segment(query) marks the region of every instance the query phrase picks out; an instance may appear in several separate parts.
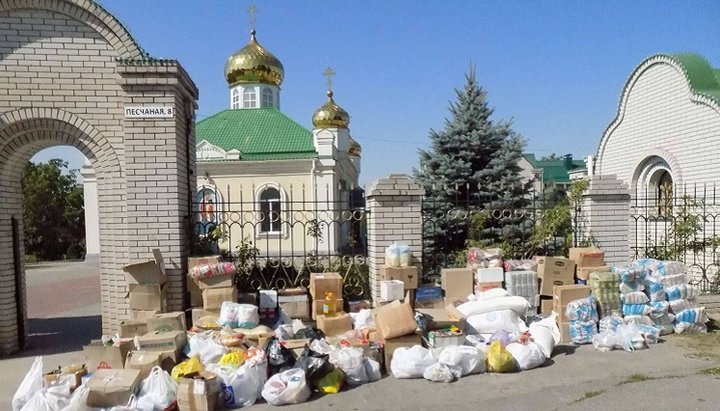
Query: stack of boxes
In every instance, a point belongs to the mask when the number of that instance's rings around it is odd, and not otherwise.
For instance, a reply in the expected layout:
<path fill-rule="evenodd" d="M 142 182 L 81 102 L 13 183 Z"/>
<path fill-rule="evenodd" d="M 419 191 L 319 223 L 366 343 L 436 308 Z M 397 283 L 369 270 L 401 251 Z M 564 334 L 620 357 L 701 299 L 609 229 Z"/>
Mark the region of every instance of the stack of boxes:
<path fill-rule="evenodd" d="M 569 259 L 575 263 L 577 267 L 577 278 L 579 284 L 587 284 L 589 277 L 592 272 L 609 272 L 611 268 L 604 263 L 604 252 L 599 249 L 592 247 L 588 247 L 586 248 L 570 248 L 569 253 Z"/>
<path fill-rule="evenodd" d="M 166 293 L 167 275 L 166 277 L 162 256 L 159 250 L 153 249 L 154 259 L 139 263 L 129 264 L 122 269 L 126 272 L 125 276 L 129 291 L 126 296 L 129 302 L 130 314 L 130 320 L 144 320 L 156 314 L 161 313 L 166 311 L 167 304 L 166 299 Z"/>
<path fill-rule="evenodd" d="M 501 267 L 496 267 L 492 268 L 478 268 L 475 274 L 475 293 L 482 293 L 489 290 L 503 287 L 504 275 L 504 269 Z"/>
<path fill-rule="evenodd" d="M 552 310 L 557 314 L 557 320 L 558 326 L 561 332 L 561 343 L 570 343 L 570 324 L 566 314 L 567 305 L 572 301 L 589 297 L 591 293 L 590 287 L 585 285 L 575 285 L 572 284 L 568 285 L 554 286 L 552 302 L 553 306 Z"/>
<path fill-rule="evenodd" d="M 318 329 L 322 330 L 326 336 L 336 336 L 344 333 L 352 329 L 352 320 L 349 314 L 343 311 L 343 301 L 342 297 L 343 285 L 343 280 L 339 273 L 311 273 L 309 291 L 313 300 L 312 311 Z M 335 307 L 329 307 L 329 311 L 334 311 L 335 315 L 327 315 L 323 314 L 325 305 Z M 328 293 L 332 293 L 334 299 L 327 299 Z"/>
<path fill-rule="evenodd" d="M 278 300 L 279 308 L 291 318 L 305 321 L 309 321 L 311 318 L 311 311 L 307 288 L 302 287 L 278 290 Z"/>
<path fill-rule="evenodd" d="M 575 282 L 574 278 L 575 274 L 575 263 L 567 258 L 561 257 L 544 257 L 539 257 L 537 271 L 539 284 L 540 306 L 542 313 L 550 313 L 553 309 L 554 286 L 573 285 Z"/>
<path fill-rule="evenodd" d="M 400 300 L 408 292 L 412 295 L 419 285 L 419 272 L 417 266 L 395 267 L 386 265 L 380 268 L 380 273 L 381 301 L 377 301 L 380 306 L 391 301 Z M 399 288 L 400 281 L 403 285 L 401 298 L 386 299 L 382 298 L 382 290 L 386 289 L 386 296 L 391 297 L 398 297 Z"/>
<path fill-rule="evenodd" d="M 211 276 L 206 278 L 196 279 L 189 273 L 187 279 L 188 289 L 190 293 L 190 300 L 193 308 L 192 313 L 193 323 L 200 318 L 208 316 L 218 316 L 223 302 L 227 301 L 238 302 L 238 293 L 233 281 L 234 275 Z M 205 265 L 212 265 L 220 263 L 220 256 L 209 256 L 207 257 L 192 257 L 188 259 L 188 268 L 191 273 L 194 268 Z"/>

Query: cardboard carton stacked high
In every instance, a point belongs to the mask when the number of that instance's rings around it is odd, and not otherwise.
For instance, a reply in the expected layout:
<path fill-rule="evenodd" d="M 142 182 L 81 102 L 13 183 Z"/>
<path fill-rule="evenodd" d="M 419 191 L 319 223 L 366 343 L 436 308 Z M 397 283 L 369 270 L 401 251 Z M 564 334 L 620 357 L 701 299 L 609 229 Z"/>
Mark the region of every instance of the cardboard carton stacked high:
<path fill-rule="evenodd" d="M 409 347 L 422 344 L 422 336 L 416 333 L 417 325 L 415 318 L 413 309 L 411 305 L 410 292 L 407 292 L 404 301 L 396 300 L 378 307 L 374 309 L 372 314 L 376 327 L 377 340 L 384 344 L 385 363 L 386 369 L 389 369 L 394 351 L 398 348 L 403 347 Z"/>
<path fill-rule="evenodd" d="M 539 289 L 541 313 L 548 313 L 552 311 L 553 305 L 552 297 L 554 296 L 554 286 L 573 285 L 575 282 L 574 278 L 575 274 L 575 263 L 569 259 L 562 257 L 551 257 L 543 256 L 538 258 L 537 274 L 540 285 Z"/>
<path fill-rule="evenodd" d="M 402 300 L 409 290 L 412 294 L 419 285 L 419 272 L 416 266 L 393 267 L 387 265 L 380 267 L 380 273 L 381 301 L 377 302 L 381 305 L 391 301 Z M 383 291 L 385 291 L 387 298 L 382 298 Z M 399 291 L 402 287 L 402 293 Z"/>
<path fill-rule="evenodd" d="M 212 276 L 205 278 L 194 278 L 189 272 L 187 280 L 193 306 L 202 306 L 202 310 L 193 309 L 193 318 L 197 318 L 209 315 L 217 315 L 221 308 L 223 302 L 227 301 L 238 302 L 238 293 L 233 281 L 235 275 L 222 275 Z M 206 265 L 212 265 L 220 263 L 220 256 L 208 256 L 210 257 L 189 258 L 188 263 L 189 271 L 192 272 L 194 268 Z"/>
<path fill-rule="evenodd" d="M 125 297 L 128 298 L 131 320 L 143 320 L 151 317 L 156 314 L 165 312 L 167 307 L 166 298 L 166 285 L 168 280 L 166 275 L 162 256 L 159 250 L 153 250 L 154 259 L 143 262 L 126 265 L 123 269 L 126 273 L 125 276 L 129 291 Z"/>
<path fill-rule="evenodd" d="M 456 301 L 466 301 L 469 295 L 474 294 L 474 274 L 472 268 L 446 268 L 441 270 L 441 282 L 444 293 L 444 304 L 445 306 L 453 304 L 454 305 Z"/>
<path fill-rule="evenodd" d="M 352 320 L 349 314 L 343 311 L 343 301 L 342 297 L 343 285 L 343 280 L 339 273 L 311 273 L 309 292 L 313 300 L 312 309 L 313 318 L 316 320 L 317 328 L 321 330 L 328 336 L 336 336 L 352 329 Z M 329 311 L 335 311 L 335 315 L 323 315 L 323 305 L 334 305 Z M 332 293 L 335 298 L 331 300 L 326 300 L 327 293 Z"/>
<path fill-rule="evenodd" d="M 604 263 L 604 252 L 597 248 L 591 247 L 586 247 L 584 248 L 569 248 L 569 259 L 576 263 L 577 271 L 577 279 L 580 284 L 586 284 L 592 272 L 609 272 L 611 268 Z"/>
<path fill-rule="evenodd" d="M 576 285 L 570 284 L 568 285 L 564 285 L 554 286 L 552 303 L 553 307 L 552 311 L 554 311 L 557 315 L 556 321 L 561 332 L 561 343 L 567 343 L 571 342 L 569 331 L 570 327 L 570 322 L 566 315 L 566 311 L 568 303 L 580 299 L 587 298 L 591 293 L 590 287 L 585 285 Z"/>

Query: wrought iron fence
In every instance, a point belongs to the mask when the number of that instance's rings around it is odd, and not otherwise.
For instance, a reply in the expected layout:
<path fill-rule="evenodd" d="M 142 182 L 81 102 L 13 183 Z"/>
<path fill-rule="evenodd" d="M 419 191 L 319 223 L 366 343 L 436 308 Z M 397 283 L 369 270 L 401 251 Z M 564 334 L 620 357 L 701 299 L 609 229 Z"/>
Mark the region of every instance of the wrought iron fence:
<path fill-rule="evenodd" d="M 683 261 L 689 268 L 693 284 L 698 285 L 703 292 L 720 293 L 720 278 L 718 274 L 720 266 L 720 200 L 715 186 L 672 187 L 668 185 L 651 191 L 647 190 L 635 192 L 631 203 L 631 222 L 630 233 L 632 258 L 654 258 L 665 260 Z"/>
<path fill-rule="evenodd" d="M 236 284 L 240 292 L 250 292 L 260 289 L 281 289 L 309 285 L 310 272 L 338 272 L 343 276 L 345 298 L 351 300 L 369 298 L 369 293 L 366 238 L 366 213 L 363 189 L 340 189 L 308 190 L 304 187 L 298 188 L 273 186 L 253 187 L 245 193 L 241 188 L 238 200 L 232 200 L 229 186 L 225 194 L 220 193 L 214 186 L 202 186 L 192 206 L 194 218 L 192 226 L 193 254 L 197 255 L 217 253 L 223 255 L 223 260 L 235 262 L 239 273 Z"/>
<path fill-rule="evenodd" d="M 468 189 L 464 194 L 458 194 L 449 198 L 434 196 L 429 194 L 424 197 L 422 205 L 423 227 L 423 272 L 425 278 L 439 278 L 441 268 L 462 267 L 466 266 L 466 250 L 472 246 L 488 248 L 493 247 L 501 248 L 506 258 L 527 258 L 537 255 L 566 255 L 567 248 L 582 242 L 581 236 L 574 233 L 573 227 L 582 226 L 580 209 L 572 206 L 564 190 L 558 190 L 553 196 L 540 194 L 533 192 L 521 201 L 516 201 L 516 207 L 498 208 L 488 208 L 477 197 L 472 195 Z"/>

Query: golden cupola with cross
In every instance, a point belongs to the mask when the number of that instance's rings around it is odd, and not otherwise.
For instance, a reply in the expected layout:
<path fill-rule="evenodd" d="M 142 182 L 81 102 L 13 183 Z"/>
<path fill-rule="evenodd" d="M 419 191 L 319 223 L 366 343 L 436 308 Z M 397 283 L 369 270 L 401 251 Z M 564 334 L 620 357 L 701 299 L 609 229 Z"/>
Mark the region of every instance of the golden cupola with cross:
<path fill-rule="evenodd" d="M 349 125 L 350 119 L 348 112 L 336 104 L 333 98 L 332 83 L 332 77 L 336 74 L 329 66 L 323 73 L 327 78 L 327 84 L 328 88 L 327 93 L 327 101 L 315 111 L 312 118 L 312 122 L 315 129 L 326 128 L 342 128 L 347 129 Z"/>

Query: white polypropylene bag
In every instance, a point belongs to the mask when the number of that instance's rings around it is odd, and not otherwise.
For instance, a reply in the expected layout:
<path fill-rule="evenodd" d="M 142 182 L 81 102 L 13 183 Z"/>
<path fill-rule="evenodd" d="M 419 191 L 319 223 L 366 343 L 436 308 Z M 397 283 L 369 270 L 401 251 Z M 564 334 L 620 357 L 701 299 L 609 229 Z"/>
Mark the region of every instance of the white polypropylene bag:
<path fill-rule="evenodd" d="M 430 351 L 422 346 L 417 345 L 410 348 L 400 347 L 395 350 L 391 362 L 391 372 L 395 378 L 401 379 L 404 378 L 422 378 L 425 370 L 430 366 L 438 362 L 432 355 Z"/>
<path fill-rule="evenodd" d="M 547 358 L 550 358 L 555 347 L 561 340 L 561 334 L 556 322 L 555 323 L 556 313 L 552 313 L 549 317 L 535 322 L 531 323 L 529 327 L 529 331 L 535 343 L 540 347 Z"/>
<path fill-rule="evenodd" d="M 42 357 L 37 356 L 34 360 L 33 364 L 21 383 L 13 397 L 12 402 L 12 411 L 20 411 L 27 402 L 33 397 L 35 393 L 43 388 L 43 364 Z"/>
<path fill-rule="evenodd" d="M 380 367 L 380 363 L 370 358 L 364 358 L 364 366 L 369 382 L 373 382 L 381 379 L 382 375 Z"/>
<path fill-rule="evenodd" d="M 529 329 L 521 318 L 513 310 L 501 310 L 468 316 L 466 319 L 466 332 L 480 334 L 491 334 L 497 331 L 504 330 L 510 332 L 524 332 Z"/>
<path fill-rule="evenodd" d="M 239 304 L 237 315 L 237 320 L 238 326 L 235 328 L 253 328 L 258 325 L 260 320 L 257 306 L 250 304 Z"/>
<path fill-rule="evenodd" d="M 223 346 L 213 337 L 212 332 L 206 332 L 193 335 L 189 340 L 189 345 L 190 351 L 187 357 L 198 356 L 203 364 L 206 366 L 216 363 L 223 355 L 229 352 L 228 348 Z"/>
<path fill-rule="evenodd" d="M 265 384 L 262 390 L 262 396 L 270 405 L 277 405 L 296 404 L 305 402 L 311 396 L 311 390 L 306 380 L 305 373 L 302 369 L 297 368 L 293 368 L 272 376 Z"/>
<path fill-rule="evenodd" d="M 516 361 L 519 369 L 526 370 L 536 368 L 544 364 L 547 358 L 540 346 L 531 341 L 530 341 L 525 344 L 519 343 L 511 343 L 506 346 L 507 351 L 511 354 Z"/>
<path fill-rule="evenodd" d="M 331 352 L 329 358 L 330 362 L 345 373 L 347 383 L 352 386 L 367 383 L 369 380 L 365 368 L 363 350 L 359 348 L 349 347 L 344 347 L 342 348 Z"/>
<path fill-rule="evenodd" d="M 450 346 L 443 349 L 438 358 L 438 362 L 447 366 L 456 378 L 460 378 L 467 375 L 485 372 L 486 368 L 485 354 L 479 348 L 468 346 Z"/>
<path fill-rule="evenodd" d="M 519 316 L 525 316 L 529 308 L 531 307 L 529 303 L 524 297 L 518 296 L 505 296 L 505 297 L 489 299 L 489 300 L 472 301 L 459 305 L 457 308 L 466 318 L 472 316 L 495 311 L 506 310 L 512 310 Z"/>
<path fill-rule="evenodd" d="M 137 409 L 143 411 L 161 411 L 167 408 L 176 401 L 178 386 L 174 379 L 165 371 L 158 366 L 156 366 L 151 369 L 149 376 L 142 381 L 138 397 Z"/>
<path fill-rule="evenodd" d="M 232 328 L 238 328 L 238 318 L 239 304 L 235 302 L 226 301 L 222 303 L 220 313 L 218 319 L 218 323 L 223 326 L 228 326 Z M 252 328 L 251 326 L 246 328 Z"/>
<path fill-rule="evenodd" d="M 435 363 L 427 368 L 424 372 L 423 375 L 424 378 L 430 381 L 437 382 L 452 382 L 455 378 L 454 374 L 446 364 Z"/>
<path fill-rule="evenodd" d="M 509 294 L 507 290 L 502 288 L 495 288 L 482 292 L 477 292 L 475 295 L 475 301 L 481 301 L 504 297 L 508 296 Z"/>

